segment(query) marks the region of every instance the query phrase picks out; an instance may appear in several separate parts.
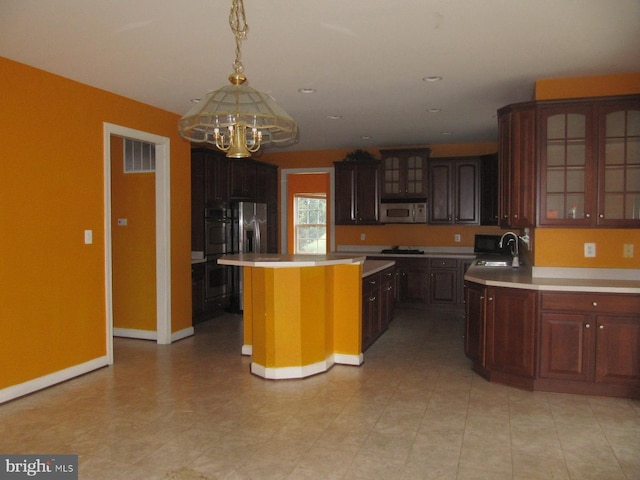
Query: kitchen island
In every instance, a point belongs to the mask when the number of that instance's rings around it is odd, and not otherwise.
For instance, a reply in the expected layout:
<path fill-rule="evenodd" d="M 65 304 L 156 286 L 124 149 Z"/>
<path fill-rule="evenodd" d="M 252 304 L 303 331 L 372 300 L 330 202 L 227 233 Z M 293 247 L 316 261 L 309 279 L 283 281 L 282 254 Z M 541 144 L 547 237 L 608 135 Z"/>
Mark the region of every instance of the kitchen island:
<path fill-rule="evenodd" d="M 466 317 L 465 352 L 473 363 L 473 370 L 489 380 L 531 390 L 640 398 L 640 277 L 637 270 L 537 268 L 485 267 L 474 264 L 466 272 Z"/>
<path fill-rule="evenodd" d="M 252 356 L 251 373 L 269 379 L 283 379 L 302 378 L 326 371 L 334 364 L 359 365 L 363 363 L 362 342 L 362 277 L 390 266 L 393 262 L 365 262 L 365 256 L 340 254 L 314 255 L 258 254 L 224 255 L 218 262 L 222 264 L 243 267 L 244 329 L 243 354 Z"/>

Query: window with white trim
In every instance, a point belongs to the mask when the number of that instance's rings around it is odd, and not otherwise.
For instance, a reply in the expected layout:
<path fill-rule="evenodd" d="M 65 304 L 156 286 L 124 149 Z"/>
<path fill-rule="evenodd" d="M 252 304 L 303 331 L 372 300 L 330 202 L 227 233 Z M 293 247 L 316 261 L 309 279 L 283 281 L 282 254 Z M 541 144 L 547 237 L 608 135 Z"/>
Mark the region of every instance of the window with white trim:
<path fill-rule="evenodd" d="M 294 197 L 294 207 L 295 211 L 294 232 L 295 254 L 325 254 L 327 250 L 327 233 L 326 194 L 296 194 Z"/>

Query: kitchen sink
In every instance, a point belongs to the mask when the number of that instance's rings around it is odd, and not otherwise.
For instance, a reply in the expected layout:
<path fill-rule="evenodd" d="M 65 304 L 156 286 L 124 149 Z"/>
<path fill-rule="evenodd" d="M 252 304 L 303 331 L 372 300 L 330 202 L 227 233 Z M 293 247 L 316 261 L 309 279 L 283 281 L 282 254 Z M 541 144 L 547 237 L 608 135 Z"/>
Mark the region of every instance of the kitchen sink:
<path fill-rule="evenodd" d="M 511 266 L 511 261 L 507 260 L 477 260 L 476 263 L 477 266 L 494 267 L 506 267 Z"/>

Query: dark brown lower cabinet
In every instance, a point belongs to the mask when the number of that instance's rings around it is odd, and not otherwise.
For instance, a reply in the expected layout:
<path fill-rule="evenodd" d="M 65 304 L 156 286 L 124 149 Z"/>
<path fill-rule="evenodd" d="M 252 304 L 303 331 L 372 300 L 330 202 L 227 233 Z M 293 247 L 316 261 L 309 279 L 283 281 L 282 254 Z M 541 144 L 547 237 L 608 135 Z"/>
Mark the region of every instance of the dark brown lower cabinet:
<path fill-rule="evenodd" d="M 393 317 L 396 291 L 395 290 L 396 279 L 394 266 L 363 278 L 362 287 L 362 351 L 365 351 L 387 329 Z"/>
<path fill-rule="evenodd" d="M 596 294 L 543 292 L 541 296 L 540 337 L 540 370 L 537 385 L 540 389 L 561 389 L 568 392 L 618 396 L 640 396 L 640 296 L 617 294 Z"/>
<path fill-rule="evenodd" d="M 465 286 L 466 311 L 465 354 L 473 361 L 473 370 L 490 380 L 526 389 L 568 393 L 640 398 L 640 295 L 567 292 L 537 292 L 529 290 L 486 286 L 469 282 Z"/>
<path fill-rule="evenodd" d="M 481 374 L 485 374 L 485 350 L 486 308 L 486 293 L 487 287 L 474 283 L 465 283 L 465 294 L 466 298 L 465 303 L 465 326 L 465 341 L 464 346 L 466 356 L 473 361 L 473 368 Z"/>

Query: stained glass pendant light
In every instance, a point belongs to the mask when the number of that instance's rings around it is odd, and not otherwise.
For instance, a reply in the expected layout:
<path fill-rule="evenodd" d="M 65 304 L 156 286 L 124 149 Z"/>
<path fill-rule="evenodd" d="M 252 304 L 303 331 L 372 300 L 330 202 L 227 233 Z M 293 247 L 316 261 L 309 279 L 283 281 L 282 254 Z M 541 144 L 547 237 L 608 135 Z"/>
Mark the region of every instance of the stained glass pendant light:
<path fill-rule="evenodd" d="M 229 23 L 236 40 L 236 56 L 233 65 L 234 72 L 228 77 L 231 84 L 209 93 L 201 102 L 195 104 L 179 121 L 179 132 L 182 137 L 194 143 L 211 143 L 231 158 L 240 158 L 249 157 L 263 146 L 270 144 L 285 145 L 295 142 L 297 135 L 297 124 L 271 97 L 248 86 L 243 72 L 244 68 L 241 59 L 241 41 L 247 37 L 248 27 L 246 21 L 243 0 L 232 0 Z"/>

